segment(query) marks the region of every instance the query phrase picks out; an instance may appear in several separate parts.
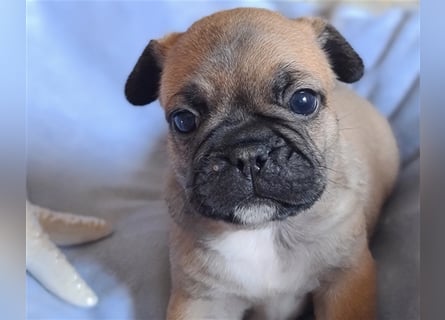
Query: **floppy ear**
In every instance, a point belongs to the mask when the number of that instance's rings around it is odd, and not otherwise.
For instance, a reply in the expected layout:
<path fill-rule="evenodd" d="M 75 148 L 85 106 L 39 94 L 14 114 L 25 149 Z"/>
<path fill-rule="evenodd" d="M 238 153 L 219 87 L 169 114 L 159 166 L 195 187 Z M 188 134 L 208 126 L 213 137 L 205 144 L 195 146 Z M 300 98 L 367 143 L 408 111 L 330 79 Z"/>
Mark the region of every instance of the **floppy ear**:
<path fill-rule="evenodd" d="M 315 30 L 319 44 L 326 54 L 333 70 L 337 76 L 337 79 L 346 83 L 352 83 L 358 81 L 363 76 L 364 70 L 363 62 L 361 58 L 341 34 L 337 31 L 338 30 L 325 20 L 320 18 L 302 18 L 298 20 L 305 20 L 309 22 Z"/>
<path fill-rule="evenodd" d="M 158 98 L 158 92 L 164 61 L 168 51 L 175 43 L 182 33 L 172 33 L 159 40 L 151 40 L 142 53 L 127 80 L 125 86 L 125 95 L 127 99 L 131 104 L 139 106 L 149 104 Z"/>

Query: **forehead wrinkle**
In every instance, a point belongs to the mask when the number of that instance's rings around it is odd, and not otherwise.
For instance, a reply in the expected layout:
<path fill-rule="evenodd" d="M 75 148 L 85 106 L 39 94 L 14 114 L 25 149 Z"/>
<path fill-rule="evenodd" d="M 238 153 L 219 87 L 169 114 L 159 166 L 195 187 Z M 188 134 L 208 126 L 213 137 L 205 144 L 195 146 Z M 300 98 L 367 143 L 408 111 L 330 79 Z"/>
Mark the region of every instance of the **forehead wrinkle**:
<path fill-rule="evenodd" d="M 275 73 L 273 77 L 274 78 L 282 82 L 282 83 L 291 81 L 298 82 L 296 81 L 303 82 L 312 77 L 310 73 L 306 71 L 297 68 L 292 65 L 292 63 L 280 63 L 275 69 Z"/>
<path fill-rule="evenodd" d="M 171 108 L 175 105 L 179 103 L 187 103 L 192 107 L 195 105 L 205 104 L 207 109 L 211 101 L 208 99 L 213 96 L 214 92 L 214 88 L 211 83 L 198 74 L 190 77 L 186 80 L 184 86 L 183 84 L 174 89 L 176 90 L 171 92 L 171 95 L 167 101 L 166 106 L 167 108 Z"/>
<path fill-rule="evenodd" d="M 290 63 L 280 63 L 276 68 L 268 83 L 268 87 L 270 88 L 272 94 L 273 102 L 279 101 L 283 93 L 290 87 L 303 89 L 304 88 L 312 89 L 318 92 L 324 92 L 320 82 L 312 74 L 307 71 L 298 68 L 294 66 Z"/>

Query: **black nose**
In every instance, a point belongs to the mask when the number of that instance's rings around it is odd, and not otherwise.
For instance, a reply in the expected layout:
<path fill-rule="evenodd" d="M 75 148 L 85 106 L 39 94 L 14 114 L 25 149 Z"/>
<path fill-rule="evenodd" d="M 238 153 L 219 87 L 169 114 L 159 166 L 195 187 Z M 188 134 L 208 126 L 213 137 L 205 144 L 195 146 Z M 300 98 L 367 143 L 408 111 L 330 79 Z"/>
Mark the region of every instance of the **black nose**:
<path fill-rule="evenodd" d="M 263 145 L 253 145 L 247 146 L 234 148 L 230 155 L 230 160 L 232 164 L 238 168 L 238 170 L 248 177 L 253 173 L 257 173 L 263 168 L 267 161 L 269 157 L 270 149 Z"/>

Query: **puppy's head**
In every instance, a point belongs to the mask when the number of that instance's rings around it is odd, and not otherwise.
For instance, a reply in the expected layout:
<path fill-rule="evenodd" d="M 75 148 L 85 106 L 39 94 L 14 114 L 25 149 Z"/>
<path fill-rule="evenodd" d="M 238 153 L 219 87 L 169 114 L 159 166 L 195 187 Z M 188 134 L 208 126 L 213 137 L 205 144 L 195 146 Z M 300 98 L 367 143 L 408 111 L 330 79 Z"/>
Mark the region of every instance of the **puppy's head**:
<path fill-rule="evenodd" d="M 335 154 L 338 130 L 335 112 L 329 105 L 329 96 L 336 79 L 349 83 L 356 81 L 364 74 L 362 60 L 346 41 L 331 25 L 317 18 L 288 19 L 276 13 L 260 9 L 235 9 L 217 13 L 197 21 L 186 32 L 171 34 L 160 40 L 153 40 L 148 44 L 127 81 L 125 90 L 128 101 L 136 105 L 145 105 L 159 98 L 169 124 L 169 150 L 177 182 L 184 189 L 188 201 L 195 212 L 211 218 L 253 225 L 294 215 L 310 207 L 319 199 L 327 184 L 327 170 Z"/>

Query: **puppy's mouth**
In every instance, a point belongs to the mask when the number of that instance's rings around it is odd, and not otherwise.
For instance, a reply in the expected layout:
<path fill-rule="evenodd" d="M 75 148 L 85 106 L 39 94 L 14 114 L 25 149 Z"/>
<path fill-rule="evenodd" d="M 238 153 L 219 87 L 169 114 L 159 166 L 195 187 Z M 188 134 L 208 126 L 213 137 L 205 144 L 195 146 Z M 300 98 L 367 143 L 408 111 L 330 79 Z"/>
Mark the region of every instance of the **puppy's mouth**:
<path fill-rule="evenodd" d="M 296 215 L 304 210 L 309 208 L 319 199 L 325 188 L 324 173 L 309 154 L 308 150 L 303 151 L 295 147 L 284 138 L 271 133 L 265 138 L 258 140 L 252 139 L 223 144 L 223 148 L 211 148 L 197 163 L 190 190 L 192 190 L 188 195 L 191 204 L 196 212 L 207 217 L 237 224 L 254 225 L 276 220 L 280 220 Z"/>

